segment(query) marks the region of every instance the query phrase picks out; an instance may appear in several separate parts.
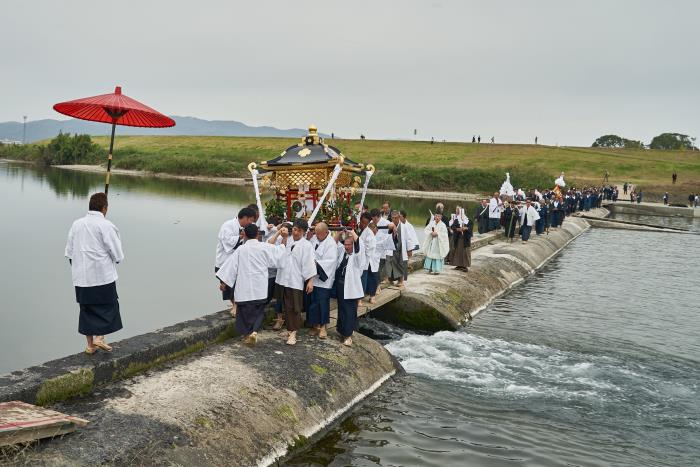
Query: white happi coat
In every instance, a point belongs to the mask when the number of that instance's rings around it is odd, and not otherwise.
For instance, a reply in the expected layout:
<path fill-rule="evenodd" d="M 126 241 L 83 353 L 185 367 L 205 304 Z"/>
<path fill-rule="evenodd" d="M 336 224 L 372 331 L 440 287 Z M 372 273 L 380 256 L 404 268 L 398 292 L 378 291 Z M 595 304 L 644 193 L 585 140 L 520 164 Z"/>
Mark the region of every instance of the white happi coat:
<path fill-rule="evenodd" d="M 489 218 L 496 219 L 500 219 L 501 215 L 501 208 L 499 205 L 499 201 L 495 198 L 491 198 L 489 202 Z"/>
<path fill-rule="evenodd" d="M 372 252 L 369 259 L 369 268 L 371 272 L 378 272 L 381 259 L 383 259 L 386 251 L 393 251 L 394 247 L 391 235 L 385 235 L 381 236 L 379 231 L 374 235 L 369 228 L 365 230 L 368 231 L 374 236 L 375 243 L 375 247 Z"/>
<path fill-rule="evenodd" d="M 112 283 L 118 279 L 116 264 L 123 261 L 124 257 L 119 232 L 115 225 L 104 217 L 100 211 L 89 211 L 86 215 L 73 223 L 69 231 L 64 255 L 71 260 L 72 280 L 74 286 L 83 287 L 93 287 Z"/>
<path fill-rule="evenodd" d="M 356 253 L 352 252 L 349 256 L 346 268 L 345 279 L 343 290 L 343 299 L 348 300 L 359 299 L 364 297 L 364 290 L 363 290 L 361 277 L 363 272 L 362 264 L 363 260 L 361 252 Z M 343 247 L 338 257 L 336 268 L 339 267 L 347 253 Z"/>
<path fill-rule="evenodd" d="M 384 228 L 385 229 L 379 229 L 376 234 L 376 241 L 378 245 L 385 245 L 380 253 L 380 258 L 382 259 L 393 254 L 394 248 L 393 242 L 386 242 L 386 237 L 390 237 L 392 236 L 388 233 L 388 229 Z M 377 227 L 385 227 L 389 225 L 391 221 L 381 216 L 377 223 Z"/>
<path fill-rule="evenodd" d="M 521 209 L 520 214 L 520 221 L 522 225 L 534 226 L 536 221 L 540 219 L 540 215 L 532 204 L 529 208 L 525 208 Z M 527 225 L 526 222 L 526 214 L 527 216 Z"/>
<path fill-rule="evenodd" d="M 406 221 L 402 222 L 403 226 L 402 231 L 402 237 L 405 233 L 406 238 L 406 242 L 409 251 L 413 251 L 417 250 L 420 246 L 415 228 L 410 222 Z"/>
<path fill-rule="evenodd" d="M 299 240 L 295 242 L 291 236 L 288 237 L 284 255 L 278 264 L 276 283 L 282 286 L 298 290 L 304 290 L 306 281 L 316 275 L 315 257 L 313 247 L 309 241 L 303 237 Z"/>
<path fill-rule="evenodd" d="M 256 239 L 247 239 L 244 244 L 235 250 L 224 263 L 216 274 L 219 279 L 234 290 L 234 301 L 238 303 L 243 302 L 266 299 L 268 292 L 267 284 L 269 268 L 275 268 L 285 253 L 285 247 L 281 245 L 275 245 L 260 242 Z"/>
<path fill-rule="evenodd" d="M 333 284 L 337 262 L 338 251 L 335 239 L 329 234 L 323 241 L 319 241 L 315 235 L 311 240 L 311 243 L 314 249 L 315 262 L 321 267 L 328 277 L 326 281 L 321 281 L 318 275 L 313 279 L 314 287 L 320 287 L 326 289 L 330 289 Z"/>
<path fill-rule="evenodd" d="M 218 234 L 218 240 L 216 249 L 215 266 L 216 267 L 220 268 L 226 260 L 232 253 L 241 240 L 240 235 L 242 229 L 237 218 L 235 218 L 225 222 L 221 227 Z"/>
<path fill-rule="evenodd" d="M 368 228 L 365 228 L 361 233 L 359 237 L 360 249 L 359 253 L 362 258 L 361 266 L 363 271 L 369 268 L 373 257 L 382 258 L 383 250 L 377 251 L 376 235 Z M 379 263 L 377 262 L 373 272 L 377 272 Z M 342 256 L 342 252 L 344 248 L 342 244 L 340 244 L 341 250 L 340 256 Z"/>

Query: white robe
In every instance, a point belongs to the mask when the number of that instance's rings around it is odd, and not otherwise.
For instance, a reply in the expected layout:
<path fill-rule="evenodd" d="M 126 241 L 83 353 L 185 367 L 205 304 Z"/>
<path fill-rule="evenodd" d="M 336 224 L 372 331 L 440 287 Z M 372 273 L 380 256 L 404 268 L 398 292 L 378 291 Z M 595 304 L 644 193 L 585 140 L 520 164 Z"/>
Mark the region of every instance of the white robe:
<path fill-rule="evenodd" d="M 408 236 L 406 232 L 406 226 L 402 223 L 400 221 L 397 227 L 399 229 L 401 240 L 401 245 L 398 246 L 401 248 L 402 260 L 404 261 L 408 261 L 408 253 L 409 249 L 408 245 Z M 393 239 L 393 235 L 390 234 L 389 237 L 393 249 L 390 255 L 393 255 L 393 251 L 396 249 L 394 245 Z"/>
<path fill-rule="evenodd" d="M 261 300 L 267 298 L 268 292 L 267 286 L 269 269 L 277 266 L 285 252 L 285 247 L 281 245 L 275 245 L 260 242 L 256 239 L 248 239 L 245 243 L 234 251 L 225 262 L 217 273 L 217 277 L 227 285 L 234 289 L 234 301 L 237 303 L 255 300 Z"/>
<path fill-rule="evenodd" d="M 402 235 L 405 234 L 407 239 L 406 242 L 408 246 L 408 250 L 413 251 L 418 250 L 420 246 L 415 228 L 410 222 L 406 221 L 401 224 L 403 224 Z"/>
<path fill-rule="evenodd" d="M 432 222 L 424 229 L 425 235 L 423 249 L 427 257 L 433 259 L 444 259 L 449 252 L 449 239 L 447 229 L 444 222 L 436 223 Z M 433 226 L 438 234 L 437 238 L 432 236 L 432 230 Z M 431 248 L 434 241 L 437 242 L 436 248 Z"/>
<path fill-rule="evenodd" d="M 491 198 L 489 202 L 489 218 L 494 219 L 500 219 L 501 215 L 501 205 L 500 207 L 499 202 L 500 201 L 495 198 Z"/>
<path fill-rule="evenodd" d="M 74 286 L 83 287 L 93 287 L 112 283 L 118 279 L 116 264 L 121 262 L 124 258 L 119 232 L 115 225 L 104 217 L 100 211 L 89 211 L 86 215 L 73 223 L 69 231 L 64 255 L 71 260 L 72 281 Z"/>
<path fill-rule="evenodd" d="M 386 238 L 392 236 L 388 233 L 388 229 L 384 228 L 385 229 L 378 229 L 376 236 L 376 243 L 379 245 L 385 245 L 380 253 L 380 258 L 383 259 L 387 257 L 392 255 L 394 250 L 393 242 L 392 241 L 389 247 L 389 243 L 386 243 Z M 389 225 L 390 221 L 382 217 L 378 220 L 377 225 L 379 227 L 385 227 Z"/>
<path fill-rule="evenodd" d="M 540 219 L 539 213 L 537 211 L 534 206 L 531 205 L 529 208 L 524 208 L 520 210 L 520 219 L 521 225 L 525 225 L 526 217 L 527 214 L 527 226 L 534 226 L 536 221 Z"/>
<path fill-rule="evenodd" d="M 345 279 L 343 290 L 343 297 L 345 300 L 360 299 L 364 297 L 364 293 L 361 278 L 363 271 L 362 265 L 363 261 L 361 253 L 354 253 L 349 256 L 346 268 Z M 344 247 L 339 255 L 336 269 L 341 264 L 346 254 Z"/>
<path fill-rule="evenodd" d="M 215 266 L 216 267 L 220 268 L 226 260 L 233 252 L 240 240 L 240 234 L 242 229 L 237 218 L 234 218 L 223 223 L 218 234 L 218 240 L 216 249 Z"/>
<path fill-rule="evenodd" d="M 362 232 L 359 237 L 360 249 L 359 253 L 362 258 L 362 267 L 363 271 L 368 269 L 370 266 L 370 262 L 375 254 L 379 255 L 383 254 L 383 250 L 375 251 L 377 249 L 376 242 L 376 237 L 372 231 L 368 228 L 365 228 Z M 341 244 L 341 249 L 344 251 Z M 378 269 L 378 262 L 377 267 Z"/>
<path fill-rule="evenodd" d="M 298 290 L 304 290 L 306 281 L 316 275 L 316 271 L 314 251 L 313 247 L 309 241 L 305 238 L 295 241 L 290 236 L 287 241 L 284 255 L 278 264 L 278 269 L 276 279 L 276 283 L 282 286 Z"/>
<path fill-rule="evenodd" d="M 385 256 L 387 250 L 393 251 L 394 247 L 392 237 L 389 235 L 380 236 L 378 231 L 375 236 L 375 247 L 372 252 L 369 259 L 369 267 L 371 272 L 378 272 L 379 270 L 380 262 Z M 368 228 L 366 230 L 371 232 Z"/>
<path fill-rule="evenodd" d="M 337 258 L 338 254 L 337 245 L 330 233 L 324 240 L 319 242 L 318 238 L 315 236 L 312 238 L 311 243 L 314 248 L 315 262 L 321 267 L 328 277 L 326 281 L 321 281 L 317 275 L 313 280 L 314 287 L 319 287 L 327 289 L 331 288 L 333 284 L 337 262 Z"/>

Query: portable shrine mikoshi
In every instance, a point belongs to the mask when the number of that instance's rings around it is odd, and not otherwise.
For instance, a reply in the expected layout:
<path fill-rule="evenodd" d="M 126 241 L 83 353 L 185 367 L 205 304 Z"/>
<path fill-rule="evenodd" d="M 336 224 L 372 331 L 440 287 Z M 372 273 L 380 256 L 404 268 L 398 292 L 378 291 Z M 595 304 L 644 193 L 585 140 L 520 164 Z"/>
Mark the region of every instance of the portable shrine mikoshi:
<path fill-rule="evenodd" d="M 258 172 L 263 176 L 259 184 L 274 191 L 274 202 L 265 211 L 267 217 L 274 215 L 291 220 L 302 218 L 309 220 L 323 220 L 332 227 L 351 226 L 355 224 L 352 201 L 354 195 L 361 186 L 363 174 L 365 178 L 363 190 L 364 197 L 369 179 L 375 170 L 374 166 L 357 163 L 345 157 L 338 148 L 326 144 L 315 126 L 311 125 L 307 135 L 303 137 L 299 143 L 288 148 L 277 157 L 267 161 L 262 161 L 259 166 L 252 162 L 248 167 L 252 175 L 256 191 L 256 198 L 260 207 L 259 191 L 257 180 Z"/>

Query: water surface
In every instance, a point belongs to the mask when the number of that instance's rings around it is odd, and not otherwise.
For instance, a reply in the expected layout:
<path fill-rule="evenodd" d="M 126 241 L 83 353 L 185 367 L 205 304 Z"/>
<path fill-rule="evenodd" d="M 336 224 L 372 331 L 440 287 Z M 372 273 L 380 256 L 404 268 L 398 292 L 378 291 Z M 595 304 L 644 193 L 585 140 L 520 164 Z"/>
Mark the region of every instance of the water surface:
<path fill-rule="evenodd" d="M 374 334 L 388 336 L 386 348 L 400 360 L 409 374 L 368 399 L 363 407 L 310 451 L 292 460 L 289 465 L 350 465 L 365 466 L 432 465 L 436 466 L 569 465 L 697 465 L 700 453 L 700 325 L 698 277 L 700 266 L 686 259 L 700 257 L 700 242 L 684 235 L 594 229 L 582 235 L 544 269 L 493 304 L 460 332 L 441 332 L 431 336 L 407 333 L 378 322 L 365 322 Z"/>

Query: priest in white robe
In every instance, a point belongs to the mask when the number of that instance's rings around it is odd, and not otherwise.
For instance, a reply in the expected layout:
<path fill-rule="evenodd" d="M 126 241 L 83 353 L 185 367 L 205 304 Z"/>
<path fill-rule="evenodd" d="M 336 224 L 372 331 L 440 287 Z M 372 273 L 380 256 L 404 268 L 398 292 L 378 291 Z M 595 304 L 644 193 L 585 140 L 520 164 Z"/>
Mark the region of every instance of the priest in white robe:
<path fill-rule="evenodd" d="M 530 199 L 527 199 L 525 203 L 525 207 L 520 210 L 520 218 L 522 243 L 527 243 L 530 237 L 532 229 L 535 224 L 540 218 L 539 214 L 533 205 Z"/>
<path fill-rule="evenodd" d="M 425 255 L 424 268 L 431 274 L 438 274 L 443 271 L 445 258 L 449 252 L 449 239 L 446 226 L 442 219 L 442 213 L 435 213 L 432 219 L 425 228 L 425 238 L 423 248 Z"/>
<path fill-rule="evenodd" d="M 216 275 L 222 283 L 222 287 L 227 286 L 234 290 L 234 299 L 237 306 L 237 316 L 235 322 L 235 328 L 238 334 L 243 336 L 246 344 L 254 345 L 257 341 L 257 334 L 262 327 L 268 296 L 266 285 L 270 268 L 275 268 L 286 251 L 284 246 L 267 243 L 262 243 L 258 241 L 259 230 L 256 224 L 250 223 L 244 229 L 245 243 L 237 249 L 224 263 Z"/>
<path fill-rule="evenodd" d="M 330 305 L 331 293 L 337 262 L 338 251 L 336 241 L 329 233 L 329 226 L 323 222 L 318 222 L 314 229 L 315 234 L 310 241 L 313 246 L 317 273 L 313 280 L 313 288 L 306 318 L 307 324 L 312 327 L 309 334 L 313 336 L 317 335 L 321 339 L 327 339 L 327 326 L 330 322 Z"/>
<path fill-rule="evenodd" d="M 104 341 L 104 336 L 122 329 L 122 324 L 116 286 L 117 275 L 116 264 L 120 263 L 124 258 L 119 232 L 115 225 L 105 218 L 108 208 L 107 196 L 103 193 L 96 193 L 91 196 L 87 215 L 75 221 L 69 230 L 65 253 L 71 265 L 72 281 L 75 288 L 76 299 L 80 310 L 78 330 L 87 340 L 86 354 L 94 354 L 99 348 L 109 352 L 113 349 Z"/>
<path fill-rule="evenodd" d="M 335 287 L 338 305 L 337 330 L 345 346 L 352 346 L 352 336 L 357 326 L 357 311 L 359 299 L 365 296 L 361 283 L 362 267 L 363 259 L 359 249 L 358 237 L 355 232 L 350 231 L 348 236 L 343 239 L 343 252 L 339 256 L 335 274 Z"/>
<path fill-rule="evenodd" d="M 317 273 L 313 245 L 304 237 L 308 228 L 308 223 L 302 219 L 295 219 L 292 229 L 292 234 L 282 240 L 286 243 L 285 253 L 278 266 L 276 281 L 282 288 L 275 288 L 281 292 L 281 296 L 275 296 L 282 299 L 284 316 L 287 329 L 287 345 L 296 345 L 298 331 L 302 326 L 301 315 L 304 310 L 304 294 L 311 294 L 314 287 L 312 279 Z M 276 236 L 272 236 L 269 243 L 272 243 Z M 281 229 L 282 235 L 287 229 Z"/>

